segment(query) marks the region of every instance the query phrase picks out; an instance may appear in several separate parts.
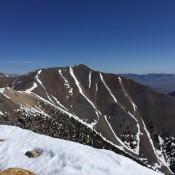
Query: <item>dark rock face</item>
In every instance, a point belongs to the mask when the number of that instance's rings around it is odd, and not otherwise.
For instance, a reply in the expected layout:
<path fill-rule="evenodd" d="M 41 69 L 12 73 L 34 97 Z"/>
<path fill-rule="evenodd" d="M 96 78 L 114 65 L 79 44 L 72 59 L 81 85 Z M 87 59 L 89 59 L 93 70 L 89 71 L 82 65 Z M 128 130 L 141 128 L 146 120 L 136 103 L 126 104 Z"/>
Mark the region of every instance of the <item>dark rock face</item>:
<path fill-rule="evenodd" d="M 2 93 L 0 93 L 0 110 L 4 115 L 0 114 L 0 122 L 6 124 L 14 125 L 40 133 L 89 145 L 98 148 L 103 148 L 112 150 L 117 153 L 123 154 L 128 156 L 131 155 L 133 159 L 139 160 L 144 164 L 148 164 L 155 168 L 155 164 L 161 165 L 162 159 L 170 163 L 169 167 L 174 171 L 175 160 L 173 158 L 174 149 L 173 145 L 175 136 L 174 130 L 175 126 L 175 113 L 174 109 L 175 103 L 175 99 L 169 96 L 156 92 L 149 88 L 133 81 L 113 74 L 107 74 L 94 71 L 84 65 L 79 66 L 59 68 L 42 69 L 19 77 L 2 79 L 0 80 L 13 89 L 7 89 Z M 171 174 L 167 167 L 164 165 L 158 169 L 167 174 Z M 10 98 L 6 98 L 9 94 Z M 28 99 L 23 103 L 24 99 Z M 123 150 L 122 152 L 119 147 Z"/>

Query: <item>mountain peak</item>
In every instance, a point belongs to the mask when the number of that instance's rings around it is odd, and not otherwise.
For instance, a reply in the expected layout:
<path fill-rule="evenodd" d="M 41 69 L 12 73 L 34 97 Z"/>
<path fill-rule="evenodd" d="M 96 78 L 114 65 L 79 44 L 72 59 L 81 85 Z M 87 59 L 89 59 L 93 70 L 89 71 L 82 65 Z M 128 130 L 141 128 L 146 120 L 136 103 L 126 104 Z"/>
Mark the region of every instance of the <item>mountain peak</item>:
<path fill-rule="evenodd" d="M 73 66 L 76 67 L 84 69 L 88 69 L 90 70 L 92 69 L 88 67 L 88 66 L 84 64 L 80 64 L 78 65 Z"/>

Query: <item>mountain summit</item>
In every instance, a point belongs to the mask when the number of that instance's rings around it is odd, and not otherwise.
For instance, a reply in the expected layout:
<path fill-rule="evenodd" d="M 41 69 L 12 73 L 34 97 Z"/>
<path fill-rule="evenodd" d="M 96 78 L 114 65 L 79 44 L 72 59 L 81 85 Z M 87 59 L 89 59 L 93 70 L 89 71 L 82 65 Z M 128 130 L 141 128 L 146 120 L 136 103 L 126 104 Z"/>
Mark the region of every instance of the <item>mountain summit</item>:
<path fill-rule="evenodd" d="M 175 103 L 175 98 L 156 92 L 149 88 L 129 79 L 124 78 L 118 75 L 104 73 L 92 70 L 83 64 L 71 67 L 59 67 L 37 70 L 22 76 L 16 77 L 0 77 L 1 86 L 0 93 L 0 118 L 1 123 L 19 126 L 33 131 L 51 136 L 74 141 L 92 146 L 98 148 L 103 148 L 112 150 L 117 153 L 122 154 L 133 159 L 141 164 L 151 167 L 153 169 L 169 174 L 175 173 L 175 161 L 174 157 L 175 147 L 175 135 L 174 131 L 175 125 L 175 113 L 174 109 Z"/>

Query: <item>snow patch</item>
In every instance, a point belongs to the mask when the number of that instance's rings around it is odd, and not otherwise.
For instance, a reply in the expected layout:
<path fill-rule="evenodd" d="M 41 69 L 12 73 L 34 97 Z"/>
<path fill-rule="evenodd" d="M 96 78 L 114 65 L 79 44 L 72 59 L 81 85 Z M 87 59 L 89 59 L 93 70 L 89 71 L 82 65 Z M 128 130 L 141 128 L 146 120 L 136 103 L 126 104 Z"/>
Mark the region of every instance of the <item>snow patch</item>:
<path fill-rule="evenodd" d="M 1 112 L 0 110 L 0 115 L 5 115 Z"/>
<path fill-rule="evenodd" d="M 4 141 L 0 143 L 0 153 L 1 157 L 0 162 L 0 169 L 3 170 L 13 167 L 17 167 L 27 169 L 34 172 L 38 175 L 62 175 L 66 174 L 71 175 L 118 175 L 116 174 L 125 175 L 156 175 L 161 174 L 142 166 L 131 160 L 123 156 L 115 154 L 111 151 L 96 149 L 83 145 L 73 142 L 57 139 L 42 135 L 34 133 L 30 131 L 11 126 L 0 125 L 0 129 L 1 137 Z M 42 154 L 37 158 L 31 159 L 24 155 L 28 151 L 33 149 L 38 149 L 42 151 Z"/>

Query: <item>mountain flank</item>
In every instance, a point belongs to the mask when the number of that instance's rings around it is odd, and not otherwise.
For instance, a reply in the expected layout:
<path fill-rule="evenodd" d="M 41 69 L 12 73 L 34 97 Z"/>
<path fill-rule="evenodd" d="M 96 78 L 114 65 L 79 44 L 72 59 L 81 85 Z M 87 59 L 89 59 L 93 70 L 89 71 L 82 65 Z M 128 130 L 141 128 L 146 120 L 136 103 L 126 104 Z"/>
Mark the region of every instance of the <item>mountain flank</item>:
<path fill-rule="evenodd" d="M 126 156 L 138 162 L 155 170 L 163 172 L 166 174 L 173 174 L 175 171 L 175 160 L 174 156 L 175 148 L 175 135 L 174 131 L 175 125 L 175 113 L 174 109 L 175 103 L 175 99 L 162 93 L 157 92 L 150 88 L 134 81 L 114 74 L 109 74 L 93 70 L 83 64 L 71 67 L 58 67 L 45 69 L 41 69 L 34 71 L 22 76 L 14 77 L 0 77 L 0 122 L 3 124 L 13 125 L 28 129 L 33 131 L 54 137 L 86 144 L 96 148 L 105 148 Z"/>

